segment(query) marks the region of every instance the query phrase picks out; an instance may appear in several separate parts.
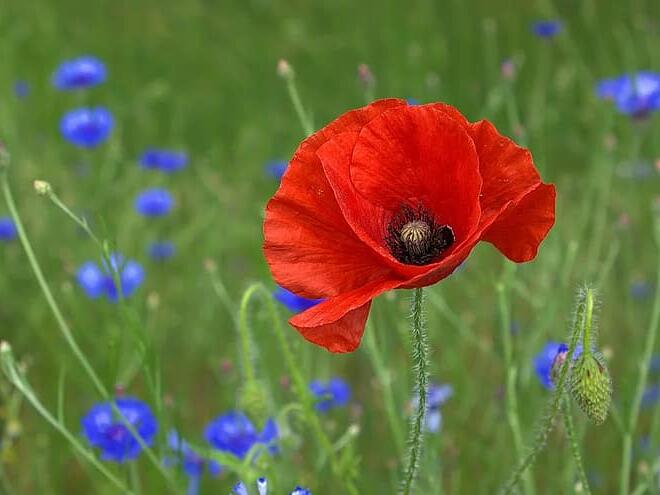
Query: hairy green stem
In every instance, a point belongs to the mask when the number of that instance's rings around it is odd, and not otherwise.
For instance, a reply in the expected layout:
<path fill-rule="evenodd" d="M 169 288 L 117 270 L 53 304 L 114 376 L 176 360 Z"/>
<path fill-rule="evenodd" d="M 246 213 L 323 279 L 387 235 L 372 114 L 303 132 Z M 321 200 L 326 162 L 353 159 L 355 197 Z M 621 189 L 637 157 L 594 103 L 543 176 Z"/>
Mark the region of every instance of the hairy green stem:
<path fill-rule="evenodd" d="M 314 132 L 314 128 L 312 120 L 309 115 L 305 110 L 300 97 L 295 81 L 295 76 L 292 70 L 285 78 L 290 99 L 293 105 L 304 132 L 307 137 Z"/>
<path fill-rule="evenodd" d="M 583 492 L 587 495 L 591 493 L 578 443 L 571 412 L 570 401 L 568 397 L 564 395 L 564 399 L 562 402 L 562 409 L 565 428 L 567 436 L 575 462 L 576 467 Z"/>
<path fill-rule="evenodd" d="M 519 411 L 516 386 L 517 382 L 517 368 L 513 360 L 513 348 L 511 334 L 511 317 L 507 291 L 504 282 L 500 282 L 496 287 L 498 299 L 498 304 L 500 316 L 500 324 L 504 354 L 505 368 L 507 370 L 506 379 L 506 410 L 508 423 L 513 437 L 514 451 L 516 458 L 522 458 L 524 448 L 519 417 Z M 528 472 L 524 474 L 523 480 L 525 487 L 525 493 L 530 494 L 534 494 L 534 487 L 531 475 Z"/>
<path fill-rule="evenodd" d="M 578 294 L 578 298 L 568 352 L 565 360 L 559 372 L 552 395 L 549 400 L 546 413 L 536 435 L 534 443 L 528 453 L 520 462 L 517 468 L 501 491 L 501 493 L 508 494 L 512 493 L 527 468 L 533 463 L 537 456 L 545 446 L 548 437 L 554 426 L 554 420 L 561 406 L 561 402 L 565 392 L 565 387 L 576 346 L 580 336 L 585 328 L 586 321 L 591 322 L 591 315 L 585 316 L 587 307 L 593 310 L 594 290 L 588 287 Z"/>
<path fill-rule="evenodd" d="M 415 380 L 415 387 L 418 399 L 416 410 L 412 419 L 409 435 L 409 447 L 407 463 L 404 473 L 402 488 L 402 494 L 409 495 L 412 491 L 419 467 L 423 445 L 427 404 L 429 357 L 426 330 L 424 323 L 423 306 L 424 294 L 422 288 L 416 288 L 414 292 L 411 309 L 412 324 L 411 329 L 411 336 L 412 346 L 411 350 Z"/>
<path fill-rule="evenodd" d="M 241 300 L 239 312 L 239 325 L 238 325 L 244 376 L 245 381 L 249 384 L 255 382 L 256 376 L 254 366 L 250 332 L 248 321 L 249 310 L 248 312 L 249 303 L 254 294 L 259 290 L 259 286 L 251 285 L 245 292 Z"/>
<path fill-rule="evenodd" d="M 628 495 L 630 484 L 630 473 L 632 460 L 633 440 L 639 417 L 642 399 L 648 380 L 648 373 L 660 324 L 660 289 L 660 264 L 660 215 L 656 214 L 654 221 L 654 232 L 658 255 L 656 271 L 656 288 L 654 302 L 650 322 L 642 355 L 638 365 L 639 376 L 637 382 L 629 416 L 624 432 L 620 485 L 620 495 Z"/>

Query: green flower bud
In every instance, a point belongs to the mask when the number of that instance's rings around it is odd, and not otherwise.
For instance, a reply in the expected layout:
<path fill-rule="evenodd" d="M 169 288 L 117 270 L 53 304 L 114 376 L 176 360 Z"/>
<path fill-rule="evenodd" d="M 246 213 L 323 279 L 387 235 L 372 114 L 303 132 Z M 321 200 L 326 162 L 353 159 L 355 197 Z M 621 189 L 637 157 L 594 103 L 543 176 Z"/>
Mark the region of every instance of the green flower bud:
<path fill-rule="evenodd" d="M 612 390 L 612 383 L 608 369 L 601 354 L 597 353 L 586 352 L 581 355 L 573 365 L 570 381 L 570 394 L 588 418 L 597 425 L 603 423 L 607 417 L 611 402 Z"/>
<path fill-rule="evenodd" d="M 245 383 L 241 389 L 238 401 L 240 409 L 247 412 L 251 418 L 261 425 L 265 422 L 269 415 L 269 408 L 270 400 L 267 388 L 260 380 L 254 380 Z"/>

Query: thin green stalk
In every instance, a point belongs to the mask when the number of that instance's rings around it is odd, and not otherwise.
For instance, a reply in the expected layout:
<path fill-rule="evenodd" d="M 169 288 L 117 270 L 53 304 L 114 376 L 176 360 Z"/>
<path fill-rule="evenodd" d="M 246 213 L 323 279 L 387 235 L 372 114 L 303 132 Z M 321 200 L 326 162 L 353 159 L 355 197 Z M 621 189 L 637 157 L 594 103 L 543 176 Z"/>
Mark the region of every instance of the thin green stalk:
<path fill-rule="evenodd" d="M 415 376 L 415 386 L 418 399 L 417 407 L 412 419 L 408 440 L 409 444 L 408 457 L 402 487 L 403 495 L 409 495 L 412 491 L 419 467 L 423 445 L 427 404 L 429 358 L 426 329 L 424 322 L 423 309 L 424 293 L 422 288 L 416 288 L 414 292 L 411 309 L 412 322 L 411 331 L 413 371 Z"/>
<path fill-rule="evenodd" d="M 513 360 L 513 348 L 511 336 L 511 318 L 507 290 L 504 282 L 499 282 L 496 287 L 498 298 L 498 304 L 500 316 L 500 325 L 502 336 L 504 354 L 505 368 L 507 370 L 506 381 L 506 410 L 508 423 L 512 433 L 514 446 L 514 451 L 516 458 L 522 458 L 524 447 L 521 430 L 516 386 L 517 384 L 517 367 Z M 534 493 L 534 487 L 531 475 L 527 472 L 522 479 L 525 486 L 525 493 L 530 494 Z"/>
<path fill-rule="evenodd" d="M 255 293 L 259 290 L 259 286 L 251 285 L 245 292 L 241 300 L 239 312 L 239 324 L 238 326 L 244 376 L 245 381 L 249 384 L 256 382 L 256 375 L 254 367 L 252 348 L 248 320 L 249 313 L 248 309 L 250 301 Z"/>
<path fill-rule="evenodd" d="M 570 402 L 567 396 L 565 396 L 563 402 L 562 407 L 564 423 L 567 436 L 571 448 L 579 478 L 583 492 L 587 495 L 591 493 L 588 481 L 584 467 L 576 435 L 570 407 Z"/>
<path fill-rule="evenodd" d="M 376 341 L 375 333 L 376 329 L 375 326 L 368 323 L 364 338 L 366 348 L 382 390 L 384 404 L 389 425 L 393 435 L 398 452 L 402 452 L 404 447 L 404 436 L 398 419 L 397 408 L 392 389 L 392 375 L 388 368 L 386 367 Z"/>
<path fill-rule="evenodd" d="M 25 252 L 32 270 L 36 278 L 49 307 L 55 318 L 59 329 L 74 355 L 83 368 L 100 395 L 111 404 L 113 410 L 122 423 L 136 439 L 151 462 L 163 476 L 171 490 L 176 491 L 176 487 L 169 474 L 154 453 L 151 448 L 147 446 L 142 438 L 136 431 L 134 427 L 128 422 L 117 408 L 108 391 L 78 345 L 69 326 L 56 302 L 36 257 L 26 233 L 12 194 L 8 179 L 8 167 L 0 162 L 0 183 L 3 195 L 11 216 L 16 226 L 20 242 Z"/>
<path fill-rule="evenodd" d="M 305 417 L 309 422 L 319 444 L 329 460 L 334 476 L 342 484 L 349 495 L 358 495 L 359 493 L 352 478 L 346 474 L 340 465 L 333 444 L 323 429 L 318 415 L 314 408 L 314 402 L 298 366 L 296 359 L 282 327 L 277 308 L 270 293 L 263 284 L 257 282 L 249 287 L 248 291 L 252 294 L 261 293 L 272 321 L 275 335 L 281 350 L 288 371 L 291 377 L 294 389 L 303 408 Z"/>
<path fill-rule="evenodd" d="M 638 364 L 639 375 L 636 387 L 623 441 L 623 451 L 621 468 L 620 495 L 628 495 L 630 484 L 630 473 L 632 460 L 633 438 L 638 422 L 642 399 L 648 380 L 648 373 L 660 324 L 660 290 L 656 290 L 651 318 L 641 359 Z M 656 271 L 656 287 L 660 287 L 660 216 L 656 214 L 654 221 L 654 232 L 658 255 Z"/>
<path fill-rule="evenodd" d="M 289 96 L 305 134 L 305 136 L 309 136 L 314 132 L 314 128 L 312 120 L 308 113 L 305 110 L 300 97 L 295 81 L 295 74 L 292 68 L 286 63 L 285 69 L 280 71 L 280 75 L 285 79 Z"/>
<path fill-rule="evenodd" d="M 521 461 L 508 481 L 501 491 L 504 495 L 512 493 L 527 468 L 533 463 L 537 456 L 545 446 L 548 437 L 554 426 L 554 421 L 561 405 L 569 370 L 577 343 L 587 321 L 591 322 L 591 315 L 585 316 L 588 307 L 593 311 L 594 292 L 592 288 L 587 288 L 579 296 L 568 350 L 566 358 L 559 372 L 552 395 L 549 400 L 547 411 L 537 433 L 534 443 L 527 454 Z"/>

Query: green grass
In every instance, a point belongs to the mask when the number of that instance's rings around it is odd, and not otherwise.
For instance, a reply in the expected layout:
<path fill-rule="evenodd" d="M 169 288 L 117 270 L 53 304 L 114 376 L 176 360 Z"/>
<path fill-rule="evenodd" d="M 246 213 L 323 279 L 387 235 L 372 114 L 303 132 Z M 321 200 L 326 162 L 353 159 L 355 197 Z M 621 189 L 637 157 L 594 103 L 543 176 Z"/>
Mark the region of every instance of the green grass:
<path fill-rule="evenodd" d="M 650 163 L 660 157 L 659 118 L 636 124 L 593 95 L 593 84 L 600 78 L 638 69 L 658 70 L 660 4 L 652 1 L 515 2 L 500 0 L 389 2 L 152 1 L 5 0 L 0 9 L 0 138 L 12 154 L 10 180 L 27 231 L 55 297 L 84 352 L 110 390 L 119 379 L 127 391 L 156 405 L 144 372 L 131 373 L 136 339 L 150 343 L 149 363 L 157 363 L 162 380 L 161 434 L 175 424 L 189 441 L 202 445 L 201 428 L 215 415 L 237 406 L 242 383 L 238 333 L 233 323 L 243 291 L 255 280 L 273 286 L 261 251 L 263 207 L 278 185 L 262 171 L 267 159 L 289 158 L 304 135 L 275 64 L 283 56 L 294 66 L 300 95 L 317 128 L 366 99 L 357 79 L 357 64 L 368 63 L 376 77 L 375 97 L 397 96 L 452 103 L 472 120 L 488 118 L 504 133 L 529 146 L 544 179 L 558 186 L 557 223 L 534 262 L 517 267 L 506 301 L 521 331 L 511 339 L 522 441 L 530 445 L 548 397 L 533 374 L 532 357 L 546 341 L 567 339 L 576 286 L 586 281 L 597 285 L 600 303 L 599 334 L 614 382 L 614 405 L 626 419 L 639 376 L 639 366 L 653 303 L 630 298 L 629 283 L 639 279 L 653 281 L 658 259 L 652 233 L 653 203 L 658 201 L 658 171 L 645 180 L 626 179 L 616 172 L 636 155 Z M 496 286 L 506 263 L 490 244 L 476 248 L 464 270 L 426 291 L 432 380 L 452 384 L 456 393 L 443 409 L 443 432 L 426 438 L 418 494 L 496 493 L 517 464 L 503 390 L 507 377 Z M 361 431 L 346 450 L 355 463 L 360 494 L 396 493 L 404 457 L 396 442 L 373 355 L 374 344 L 390 377 L 395 419 L 406 429 L 411 384 L 408 307 L 412 294 L 401 291 L 378 298 L 369 323 L 373 342 L 348 355 L 332 355 L 307 343 L 285 325 L 304 379 L 344 376 L 353 385 L 353 406 L 321 417 L 323 428 L 334 442 L 356 423 Z M 53 412 L 62 392 L 65 425 L 77 436 L 80 416 L 100 399 L 62 339 L 19 243 L 0 244 L 0 339 L 10 342 L 39 398 Z M 0 430 L 16 420 L 21 434 L 0 444 L 2 477 L 15 493 L 115 493 L 114 488 L 89 465 L 26 402 L 14 409 L 3 396 Z M 147 281 L 124 308 L 85 298 L 73 279 L 78 264 L 101 256 L 97 246 L 52 204 L 32 191 L 32 179 L 47 179 L 70 209 L 91 214 L 93 231 L 147 266 Z M 278 494 L 301 482 L 317 494 L 344 493 L 327 463 L 319 466 L 322 451 L 310 429 L 295 418 L 280 454 L 263 466 Z M 576 412 L 576 433 L 594 494 L 619 492 L 622 438 L 613 419 L 594 427 Z M 288 374 L 269 315 L 256 302 L 250 315 L 257 375 L 268 388 L 267 411 L 273 415 L 298 399 L 280 380 Z M 109 106 L 117 122 L 111 139 L 97 150 L 82 153 L 60 139 L 57 122 L 64 111 L 81 104 Z M 576 473 L 568 441 L 559 425 L 531 471 L 537 494 L 573 493 Z M 104 59 L 110 71 L 108 83 L 80 94 L 55 92 L 48 79 L 60 61 L 87 52 Z M 170 177 L 139 170 L 135 158 L 149 145 L 179 147 L 191 153 L 191 166 Z M 631 488 L 647 480 L 644 470 L 656 463 L 660 444 L 660 407 L 643 409 L 633 442 L 653 431 L 650 452 L 633 451 Z M 178 204 L 172 215 L 155 222 L 135 215 L 132 200 L 140 189 L 156 184 L 170 188 Z M 179 255 L 161 266 L 146 259 L 145 244 L 163 235 L 177 242 Z M 528 23 L 540 17 L 558 17 L 565 21 L 565 31 L 549 43 L 531 36 Z M 143 493 L 166 493 L 159 472 L 142 456 L 137 464 Z M 237 476 L 227 471 L 218 481 L 205 476 L 202 493 L 227 493 Z M 214 291 L 207 261 L 212 260 L 233 304 L 231 313 Z M 509 56 L 517 63 L 517 78 L 510 84 L 500 76 L 500 62 Z M 21 101 L 11 91 L 16 79 L 28 80 L 33 93 Z M 130 477 L 125 468 L 108 466 L 122 481 Z M 621 227 L 620 215 L 629 215 L 629 225 Z"/>

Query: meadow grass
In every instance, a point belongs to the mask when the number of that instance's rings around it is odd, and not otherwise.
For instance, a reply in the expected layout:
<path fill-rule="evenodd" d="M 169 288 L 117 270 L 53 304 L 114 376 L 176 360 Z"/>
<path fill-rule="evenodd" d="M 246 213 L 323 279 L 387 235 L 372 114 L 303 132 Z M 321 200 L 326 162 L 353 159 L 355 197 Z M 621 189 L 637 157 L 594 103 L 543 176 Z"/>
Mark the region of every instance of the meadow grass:
<path fill-rule="evenodd" d="M 413 392 L 409 309 L 413 291 L 394 291 L 376 299 L 360 350 L 336 356 L 306 342 L 286 324 L 287 310 L 273 306 L 264 289 L 275 289 L 262 253 L 263 207 L 279 184 L 264 172 L 266 161 L 289 158 L 306 133 L 275 66 L 282 57 L 293 66 L 299 98 L 315 129 L 370 98 L 393 96 L 451 103 L 473 121 L 488 117 L 503 133 L 530 148 L 544 181 L 557 184 L 557 222 L 533 262 L 513 267 L 488 244 L 480 244 L 460 271 L 424 292 L 431 381 L 451 384 L 455 393 L 442 408 L 442 431 L 426 435 L 415 492 L 445 494 L 498 493 L 544 428 L 550 393 L 537 382 L 532 359 L 548 340 L 569 340 L 576 290 L 585 283 L 597 291 L 598 348 L 604 353 L 614 384 L 612 412 L 604 424 L 595 426 L 574 406 L 567 433 L 559 414 L 545 446 L 517 489 L 526 494 L 574 493 L 579 479 L 588 478 L 592 493 L 660 493 L 660 406 L 640 408 L 642 385 L 660 386 L 659 372 L 647 374 L 648 359 L 660 346 L 647 338 L 658 325 L 657 276 L 660 246 L 653 241 L 660 208 L 660 122 L 656 114 L 634 121 L 594 95 L 597 80 L 642 69 L 658 70 L 660 4 L 651 1 L 515 2 L 500 0 L 385 2 L 152 1 L 5 0 L 0 7 L 0 139 L 12 156 L 8 178 L 25 230 L 63 320 L 57 322 L 19 241 L 0 243 L 0 339 L 9 343 L 29 385 L 27 399 L 0 375 L 0 493 L 118 493 L 117 482 L 137 493 L 185 493 L 187 482 L 178 468 L 163 468 L 167 431 L 173 426 L 196 448 L 204 449 L 203 426 L 216 415 L 240 406 L 259 423 L 271 415 L 278 419 L 283 435 L 278 455 L 260 455 L 255 465 L 214 453 L 227 470 L 218 478 L 204 475 L 200 493 L 227 493 L 240 477 L 248 482 L 266 474 L 276 494 L 300 483 L 316 493 L 397 493 L 406 457 L 405 439 Z M 123 466 L 103 462 L 99 472 L 80 432 L 80 417 L 118 387 L 150 404 L 160 421 L 159 434 L 151 453 Z M 109 246 L 144 264 L 147 278 L 135 294 L 118 304 L 87 299 L 74 280 L 81 263 L 109 256 Z M 79 105 L 104 105 L 114 113 L 115 127 L 109 140 L 95 150 L 79 150 L 63 140 L 58 129 L 61 114 Z M 49 77 L 62 60 L 89 53 L 98 56 L 109 68 L 107 83 L 87 90 L 67 93 L 53 89 Z M 316 415 L 305 388 L 310 379 L 343 376 L 353 388 L 350 406 Z M 149 145 L 187 150 L 190 166 L 171 176 L 138 168 L 137 157 Z M 165 218 L 147 219 L 135 214 L 132 201 L 141 189 L 164 186 L 174 194 L 175 209 Z M 54 203 L 33 190 L 33 179 L 46 180 L 73 215 L 87 218 L 98 244 Z M 165 263 L 153 263 L 145 252 L 149 241 L 162 238 L 174 240 L 178 253 Z M 562 19 L 563 31 L 553 39 L 539 39 L 530 32 L 530 23 L 539 18 Z M 62 337 L 61 324 L 69 328 L 98 383 L 94 384 Z M 31 406 L 34 397 L 80 446 L 68 441 Z M 365 89 L 356 75 L 359 63 L 369 65 L 376 85 Z M 647 298 L 631 297 L 631 284 L 642 281 L 656 287 Z M 29 96 L 17 99 L 12 90 L 17 79 L 29 82 Z M 501 63 L 510 58 L 516 76 L 502 74 Z M 584 475 L 574 460 L 580 452 Z M 0 217 L 10 212 L 1 200 Z"/>

